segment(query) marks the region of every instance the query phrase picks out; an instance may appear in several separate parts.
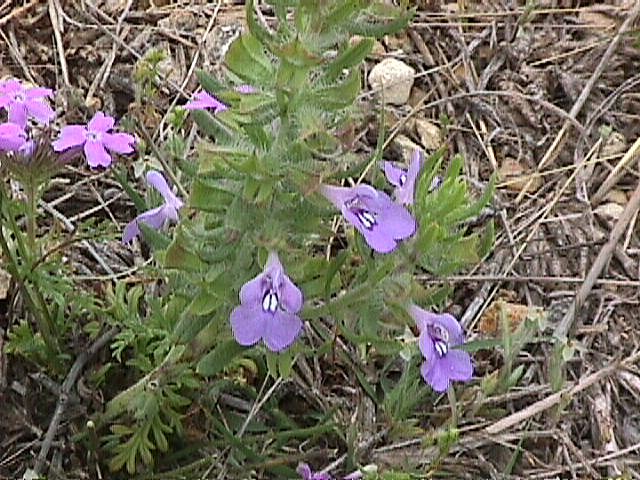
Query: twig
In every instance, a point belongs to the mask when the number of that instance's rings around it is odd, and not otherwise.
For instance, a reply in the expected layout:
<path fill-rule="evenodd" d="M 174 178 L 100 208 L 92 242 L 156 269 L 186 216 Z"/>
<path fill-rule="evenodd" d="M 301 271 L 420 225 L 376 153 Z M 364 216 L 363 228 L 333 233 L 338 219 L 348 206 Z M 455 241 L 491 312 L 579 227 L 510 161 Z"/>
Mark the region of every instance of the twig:
<path fill-rule="evenodd" d="M 569 117 L 575 121 L 578 115 L 596 83 L 605 69 L 609 66 L 611 57 L 615 51 L 622 38 L 633 25 L 640 14 L 640 2 L 636 2 L 635 6 L 630 12 L 617 33 L 602 56 L 595 70 L 585 85 L 582 91 L 569 113 Z M 571 124 L 570 120 L 566 120 L 549 148 L 539 163 L 537 169 L 543 168 L 546 164 L 557 156 L 560 152 L 559 146 L 562 144 Z M 515 200 L 518 204 L 529 190 L 532 180 L 529 180 Z"/>
<path fill-rule="evenodd" d="M 69 87 L 70 85 L 68 70 L 64 48 L 61 31 L 61 25 L 62 23 L 59 16 L 59 11 L 61 8 L 59 4 L 56 0 L 49 0 L 48 5 L 48 12 L 53 30 L 55 43 L 59 58 L 62 77 L 65 86 Z"/>
<path fill-rule="evenodd" d="M 640 153 L 640 136 L 627 151 L 622 158 L 616 165 L 605 180 L 598 189 L 591 199 L 592 204 L 596 204 L 601 202 L 605 196 L 618 181 L 624 173 L 625 169 L 632 160 L 638 157 Z"/>
<path fill-rule="evenodd" d="M 426 284 L 440 284 L 444 282 L 460 283 L 461 282 L 501 282 L 524 283 L 562 283 L 575 284 L 582 283 L 586 280 L 580 277 L 558 276 L 532 276 L 510 275 L 455 275 L 435 278 L 429 275 L 418 275 L 416 278 Z M 604 285 L 626 287 L 640 287 L 640 280 L 604 279 L 598 278 L 595 283 L 599 285 Z"/>
<path fill-rule="evenodd" d="M 39 476 L 43 469 L 49 451 L 51 447 L 60 423 L 72 389 L 81 373 L 88 361 L 108 343 L 114 338 L 118 331 L 118 328 L 112 328 L 106 332 L 93 343 L 87 350 L 82 352 L 76 359 L 62 385 L 60 394 L 55 410 L 48 428 L 34 467 L 34 472 Z"/>
<path fill-rule="evenodd" d="M 609 239 L 600 251 L 586 277 L 584 282 L 581 286 L 567 312 L 557 327 L 554 333 L 555 337 L 561 339 L 565 338 L 574 320 L 577 311 L 581 308 L 596 282 L 615 250 L 616 246 L 623 234 L 629 223 L 640 207 L 640 180 L 631 198 L 627 204 L 612 231 Z"/>
<path fill-rule="evenodd" d="M 495 435 L 520 423 L 550 408 L 559 403 L 562 399 L 569 398 L 615 372 L 621 366 L 627 364 L 631 364 L 640 358 L 640 352 L 637 352 L 621 362 L 617 361 L 602 369 L 586 377 L 581 378 L 577 384 L 566 388 L 526 407 L 486 427 L 485 432 L 491 435 Z"/>
<path fill-rule="evenodd" d="M 33 7 L 39 4 L 41 0 L 35 0 L 20 7 L 15 7 L 6 15 L 0 19 L 0 26 L 4 25 L 10 21 L 15 17 L 18 17 Z"/>

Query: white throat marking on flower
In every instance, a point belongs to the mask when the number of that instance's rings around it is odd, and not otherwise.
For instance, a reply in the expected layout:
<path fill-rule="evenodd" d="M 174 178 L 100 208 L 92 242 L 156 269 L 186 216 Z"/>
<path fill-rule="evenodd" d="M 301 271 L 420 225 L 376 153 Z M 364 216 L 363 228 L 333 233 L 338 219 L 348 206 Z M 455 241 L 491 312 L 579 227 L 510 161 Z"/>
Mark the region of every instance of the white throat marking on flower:
<path fill-rule="evenodd" d="M 278 297 L 276 292 L 270 289 L 264 296 L 262 302 L 262 308 L 264 312 L 275 313 L 277 309 L 279 302 Z"/>

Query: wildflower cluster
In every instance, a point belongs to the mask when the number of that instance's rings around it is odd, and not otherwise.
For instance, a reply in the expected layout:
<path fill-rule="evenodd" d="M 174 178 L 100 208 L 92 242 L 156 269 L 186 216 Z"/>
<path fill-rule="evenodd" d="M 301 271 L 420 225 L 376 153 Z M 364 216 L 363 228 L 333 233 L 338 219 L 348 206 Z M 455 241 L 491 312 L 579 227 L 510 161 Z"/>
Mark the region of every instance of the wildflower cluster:
<path fill-rule="evenodd" d="M 181 409 L 189 402 L 180 390 L 194 388 L 200 378 L 238 370 L 287 376 L 306 331 L 311 339 L 326 338 L 326 320 L 336 323 L 335 334 L 356 342 L 375 343 L 383 319 L 399 311 L 403 322 L 411 317 L 419 334 L 411 338 L 412 357 L 402 367 L 424 392 L 416 360 L 422 359 L 420 374 L 434 392 L 446 392 L 455 381 L 469 381 L 473 376 L 473 359 L 464 349 L 465 338 L 460 323 L 450 314 L 430 312 L 416 305 L 440 305 L 414 278 L 414 273 L 434 272 L 443 266 L 474 263 L 481 239 L 465 234 L 461 226 L 487 198 L 470 207 L 464 183 L 460 182 L 455 160 L 444 180 L 437 176 L 444 152 L 428 156 L 418 148 L 407 165 L 388 161 L 366 180 L 350 181 L 363 171 L 351 147 L 338 133 L 349 130 L 360 113 L 354 106 L 361 87 L 361 64 L 373 45 L 373 38 L 404 28 L 409 17 L 400 13 L 394 21 L 375 23 L 367 2 L 303 2 L 305 6 L 273 9 L 279 17 L 279 33 L 267 30 L 254 18 L 250 0 L 247 9 L 249 30 L 232 43 L 225 58 L 230 88 L 203 72 L 197 72 L 202 88 L 178 111 L 184 122 L 187 110 L 207 138 L 198 145 L 199 162 L 175 161 L 179 177 L 150 168 L 145 175 L 147 188 L 158 192 L 162 203 L 129 219 L 120 239 L 127 245 L 152 229 L 161 232 L 170 224 L 178 224 L 169 237 L 160 232 L 156 259 L 163 268 L 167 294 L 140 307 L 143 286 L 118 283 L 109 295 L 111 320 L 122 328 L 112 347 L 116 358 L 140 344 L 142 353 L 128 364 L 139 366 L 141 379 L 109 400 L 103 425 L 124 417 L 136 423 L 135 429 L 114 424 L 106 443 L 114 454 L 109 467 L 134 472 L 140 464 L 152 464 L 151 449 L 168 450 L 167 433 L 180 430 Z M 6 111 L 7 122 L 0 124 L 0 150 L 8 156 L 28 155 L 38 134 L 55 121 L 54 91 L 10 80 L 0 83 L 0 109 Z M 53 151 L 67 157 L 82 155 L 91 169 L 110 169 L 118 155 L 132 155 L 138 145 L 134 136 L 118 130 L 114 117 L 97 111 L 86 124 L 48 127 L 47 133 L 59 132 L 50 144 Z M 296 472 L 305 480 L 333 480 L 330 474 L 315 472 L 305 463 Z M 394 362 L 406 345 L 383 338 L 387 346 L 392 343 Z M 180 177 L 180 197 L 166 178 L 174 182 Z M 345 480 L 362 478 L 361 472 L 353 472 Z M 463 249 L 466 255 L 461 263 L 457 257 Z"/>
<path fill-rule="evenodd" d="M 388 180 L 395 188 L 393 201 L 386 192 L 365 184 L 348 187 L 321 185 L 320 191 L 342 214 L 345 220 L 362 234 L 367 244 L 376 252 L 386 254 L 396 250 L 400 242 L 408 239 L 416 233 L 416 220 L 406 207 L 413 206 L 416 185 L 425 156 L 421 150 L 416 150 L 408 168 L 404 169 L 386 161 L 383 169 Z M 252 346 L 262 340 L 270 351 L 279 352 L 291 346 L 302 330 L 302 322 L 298 315 L 303 305 L 303 294 L 287 275 L 276 252 L 271 251 L 262 273 L 243 285 L 239 293 L 240 305 L 233 310 L 230 317 L 231 327 L 236 341 L 242 346 Z M 412 304 L 408 309 L 420 330 L 420 349 L 425 359 L 422 369 L 423 378 L 438 392 L 446 391 L 451 380 L 468 381 L 474 375 L 470 355 L 459 349 L 449 349 L 463 344 L 464 338 L 460 324 L 450 315 L 427 312 Z M 225 111 L 229 108 L 215 97 L 205 92 L 199 92 L 184 108 L 191 110 L 211 109 L 216 113 Z M 163 208 L 176 212 L 165 195 L 166 204 L 152 214 L 158 216 L 158 221 L 149 223 L 159 228 Z M 136 224 L 130 224 L 125 233 L 125 242 L 132 238 L 132 233 L 126 233 Z"/>

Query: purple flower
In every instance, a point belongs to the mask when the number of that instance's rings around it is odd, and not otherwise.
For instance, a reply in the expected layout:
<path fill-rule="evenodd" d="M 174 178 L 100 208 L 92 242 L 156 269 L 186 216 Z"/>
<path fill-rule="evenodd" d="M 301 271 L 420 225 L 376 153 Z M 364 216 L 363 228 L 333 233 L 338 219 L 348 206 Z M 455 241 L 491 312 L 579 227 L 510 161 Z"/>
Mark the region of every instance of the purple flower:
<path fill-rule="evenodd" d="M 111 133 L 115 122 L 114 118 L 98 111 L 86 125 L 71 125 L 63 127 L 57 140 L 52 143 L 54 150 L 58 152 L 73 148 L 83 148 L 89 166 L 93 168 L 100 166 L 109 167 L 113 160 L 110 153 L 129 154 L 134 152 L 135 139 L 132 135 L 125 133 Z"/>
<path fill-rule="evenodd" d="M 6 123 L 0 124 L 0 151 L 10 152 L 11 151 L 17 151 L 25 147 L 28 141 L 27 139 L 27 135 L 23 127 L 15 123 L 8 122 Z"/>
<path fill-rule="evenodd" d="M 14 123 L 23 128 L 27 126 L 28 117 L 34 118 L 37 122 L 47 125 L 55 116 L 55 112 L 46 102 L 45 97 L 51 97 L 53 93 L 52 89 L 35 87 L 33 88 L 27 88 L 21 84 L 18 80 L 13 79 L 0 83 L 0 108 L 6 108 L 8 111 L 8 118 L 9 122 Z"/>
<path fill-rule="evenodd" d="M 421 367 L 421 372 L 424 379 L 436 392 L 445 392 L 449 387 L 451 381 L 468 381 L 472 378 L 473 372 L 472 362 L 469 353 L 452 347 L 461 346 L 464 342 L 464 337 L 461 326 L 453 316 L 448 314 L 437 314 L 426 311 L 415 305 L 411 305 L 408 309 L 409 313 L 415 320 L 420 331 L 419 342 L 420 349 L 425 359 Z"/>
<path fill-rule="evenodd" d="M 194 95 L 194 99 L 186 103 L 183 107 L 188 110 L 204 110 L 210 108 L 214 110 L 214 113 L 222 112 L 228 109 L 227 105 L 223 103 L 216 98 L 205 91 L 200 91 Z"/>
<path fill-rule="evenodd" d="M 297 473 L 301 476 L 302 480 L 333 480 L 333 478 L 330 474 L 326 473 L 313 473 L 309 465 L 305 463 L 300 463 L 297 468 Z"/>
<path fill-rule="evenodd" d="M 276 352 L 286 349 L 295 341 L 302 328 L 302 322 L 297 314 L 301 310 L 303 303 L 302 293 L 286 274 L 276 252 L 270 252 L 262 273 L 243 285 L 240 291 L 240 305 L 231 312 L 230 320 L 234 336 L 239 345 L 250 346 L 255 344 L 262 339 L 269 350 Z"/>
<path fill-rule="evenodd" d="M 390 162 L 384 162 L 384 168 L 385 174 L 390 183 L 395 186 L 394 196 L 396 201 L 404 205 L 413 205 L 415 194 L 415 184 L 421 168 L 424 156 L 422 150 L 416 149 L 414 153 L 410 164 L 408 170 L 396 167 Z"/>
<path fill-rule="evenodd" d="M 173 193 L 163 175 L 159 172 L 151 170 L 147 173 L 146 178 L 147 184 L 157 190 L 162 196 L 164 200 L 163 205 L 147 211 L 139 215 L 124 228 L 122 243 L 129 243 L 135 237 L 140 235 L 139 223 L 142 222 L 146 225 L 156 230 L 161 230 L 168 222 L 178 222 L 178 211 L 183 207 L 183 201 Z"/>
<path fill-rule="evenodd" d="M 365 184 L 349 188 L 321 185 L 321 193 L 340 210 L 348 222 L 352 224 L 364 237 L 369 246 L 379 253 L 388 253 L 396 249 L 398 241 L 411 237 L 416 231 L 416 221 L 404 207 L 392 201 L 388 195 Z"/>
<path fill-rule="evenodd" d="M 257 89 L 250 85 L 245 84 L 234 87 L 234 90 L 239 93 L 244 94 L 252 94 L 257 92 Z"/>

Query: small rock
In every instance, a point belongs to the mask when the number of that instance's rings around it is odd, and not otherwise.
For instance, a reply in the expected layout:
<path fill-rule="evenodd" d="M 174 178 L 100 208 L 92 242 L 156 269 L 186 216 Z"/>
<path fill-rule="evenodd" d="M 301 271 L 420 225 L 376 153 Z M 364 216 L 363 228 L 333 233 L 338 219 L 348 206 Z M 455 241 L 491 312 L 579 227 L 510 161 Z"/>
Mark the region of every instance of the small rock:
<path fill-rule="evenodd" d="M 437 150 L 442 144 L 442 135 L 440 127 L 428 120 L 423 118 L 417 118 L 415 121 L 415 128 L 423 147 L 428 150 Z"/>
<path fill-rule="evenodd" d="M 616 189 L 612 189 L 605 197 L 605 200 L 624 206 L 627 204 L 629 199 L 624 191 Z"/>
<path fill-rule="evenodd" d="M 393 141 L 393 146 L 401 152 L 403 158 L 408 165 L 411 161 L 411 160 L 415 151 L 416 150 L 421 148 L 409 138 L 404 135 L 397 135 Z"/>
<path fill-rule="evenodd" d="M 5 300 L 7 297 L 10 289 L 11 279 L 11 275 L 0 267 L 0 300 Z"/>
<path fill-rule="evenodd" d="M 618 220 L 624 210 L 623 206 L 616 203 L 610 202 L 599 206 L 595 209 L 595 213 L 608 220 Z"/>
<path fill-rule="evenodd" d="M 377 64 L 371 71 L 368 78 L 369 83 L 372 88 L 381 93 L 385 102 L 396 105 L 403 105 L 408 101 L 416 72 L 414 68 L 399 60 L 391 58 L 388 58 Z"/>
<path fill-rule="evenodd" d="M 501 180 L 507 182 L 506 188 L 512 191 L 520 192 L 528 185 L 526 193 L 532 193 L 538 190 L 542 185 L 542 179 L 538 176 L 531 176 L 531 172 L 527 171 L 525 167 L 513 159 L 505 159 L 499 169 L 499 176 Z"/>
<path fill-rule="evenodd" d="M 408 101 L 408 105 L 414 108 L 416 108 L 424 102 L 427 92 L 418 86 L 414 86 L 411 90 L 411 93 Z"/>
<path fill-rule="evenodd" d="M 386 50 L 382 43 L 378 41 L 375 41 L 373 47 L 371 51 L 370 56 L 376 58 L 380 58 L 386 55 Z"/>
<path fill-rule="evenodd" d="M 606 138 L 603 146 L 600 153 L 600 157 L 603 158 L 615 156 L 621 154 L 627 150 L 627 142 L 625 137 L 620 132 L 612 131 Z"/>
<path fill-rule="evenodd" d="M 400 33 L 398 34 L 385 36 L 384 39 L 386 46 L 389 51 L 394 51 L 403 52 L 408 54 L 412 53 L 413 44 L 410 39 L 406 33 Z"/>

